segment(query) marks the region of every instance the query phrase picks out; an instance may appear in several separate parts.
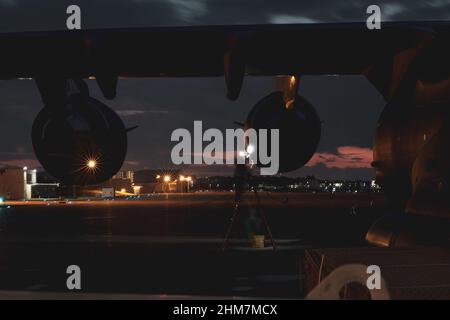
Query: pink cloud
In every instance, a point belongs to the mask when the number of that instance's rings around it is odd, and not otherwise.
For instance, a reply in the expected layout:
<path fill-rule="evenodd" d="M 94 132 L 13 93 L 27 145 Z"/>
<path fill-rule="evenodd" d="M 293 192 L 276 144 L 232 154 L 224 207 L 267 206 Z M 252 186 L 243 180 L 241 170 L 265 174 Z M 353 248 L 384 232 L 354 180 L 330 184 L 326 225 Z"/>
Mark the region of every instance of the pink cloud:
<path fill-rule="evenodd" d="M 198 153 L 199 152 L 194 152 L 184 154 L 184 155 L 188 154 L 191 159 L 193 160 L 194 158 L 207 159 L 213 160 L 214 159 L 223 159 L 223 163 L 225 164 L 226 163 L 226 159 L 230 158 L 236 160 L 237 154 L 237 152 L 232 150 L 229 150 L 225 151 L 217 151 L 210 156 L 208 153 L 203 154 L 202 152 Z"/>
<path fill-rule="evenodd" d="M 337 148 L 337 153 L 325 152 L 319 152 L 315 153 L 311 160 L 305 165 L 308 167 L 312 167 L 318 164 L 322 164 L 329 168 L 338 168 L 342 169 L 347 168 L 372 168 L 371 164 L 373 157 L 373 153 L 372 149 L 368 148 L 364 148 L 353 146 L 342 146 Z"/>

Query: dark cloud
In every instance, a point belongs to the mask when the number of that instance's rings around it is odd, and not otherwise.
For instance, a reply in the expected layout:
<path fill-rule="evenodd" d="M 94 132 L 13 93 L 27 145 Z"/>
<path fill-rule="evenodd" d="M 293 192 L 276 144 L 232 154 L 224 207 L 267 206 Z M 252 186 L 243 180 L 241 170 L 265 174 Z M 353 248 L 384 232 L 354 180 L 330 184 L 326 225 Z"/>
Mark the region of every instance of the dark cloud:
<path fill-rule="evenodd" d="M 0 0 L 0 31 L 48 30 L 65 29 L 66 9 L 69 5 L 76 4 L 82 8 L 82 24 L 84 28 L 139 27 L 177 25 L 234 24 L 323 22 L 366 21 L 366 8 L 372 4 L 379 5 L 382 9 L 383 20 L 434 20 L 449 19 L 450 2 L 446 0 L 407 0 L 397 1 L 383 0 L 379 1 L 365 0 L 338 1 L 334 0 L 309 1 L 291 0 L 280 1 L 276 0 L 139 0 L 60 0 L 56 1 L 46 0 Z"/>

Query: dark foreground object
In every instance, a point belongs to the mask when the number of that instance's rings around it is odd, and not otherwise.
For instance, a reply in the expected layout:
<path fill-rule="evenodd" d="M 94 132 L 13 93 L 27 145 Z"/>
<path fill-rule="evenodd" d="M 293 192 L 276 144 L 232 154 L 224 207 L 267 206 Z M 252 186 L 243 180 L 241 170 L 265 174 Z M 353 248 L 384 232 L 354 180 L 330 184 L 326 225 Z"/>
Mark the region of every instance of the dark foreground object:
<path fill-rule="evenodd" d="M 305 247 L 339 247 L 366 246 L 364 234 L 372 223 L 383 214 L 381 195 L 279 194 L 260 194 L 262 203 L 277 244 L 277 251 L 273 251 L 266 236 L 266 249 L 252 249 L 248 240 L 248 215 L 245 210 L 234 223 L 229 249 L 222 253 L 222 243 L 228 221 L 233 212 L 234 193 L 219 193 L 155 195 L 146 200 L 136 200 L 8 203 L 0 209 L 0 290 L 56 292 L 69 292 L 66 286 L 68 275 L 65 271 L 69 265 L 78 265 L 81 269 L 81 292 L 104 293 L 130 293 L 213 296 L 266 297 L 300 298 L 304 296 L 304 275 L 301 266 Z M 251 196 L 245 205 L 247 211 L 253 205 Z"/>
<path fill-rule="evenodd" d="M 306 250 L 304 264 L 304 268 L 306 272 L 306 286 L 308 292 L 337 267 L 348 264 L 379 265 L 381 273 L 386 283 L 391 299 L 446 299 L 450 299 L 450 249 L 433 247 L 408 247 L 386 248 L 366 247 L 364 248 L 335 248 Z M 341 291 L 341 298 L 348 299 L 369 299 L 368 289 L 356 284 L 350 284 Z"/>

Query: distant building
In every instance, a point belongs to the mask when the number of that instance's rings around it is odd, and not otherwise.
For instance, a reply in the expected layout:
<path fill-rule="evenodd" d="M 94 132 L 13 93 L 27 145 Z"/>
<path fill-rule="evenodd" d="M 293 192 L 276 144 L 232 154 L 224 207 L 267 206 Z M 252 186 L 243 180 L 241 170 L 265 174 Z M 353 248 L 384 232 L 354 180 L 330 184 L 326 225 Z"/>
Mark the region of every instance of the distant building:
<path fill-rule="evenodd" d="M 19 200 L 37 198 L 49 198 L 56 197 L 58 185 L 56 182 L 47 181 L 41 182 L 38 179 L 38 175 L 37 170 L 30 170 L 26 167 L 22 168 L 8 168 L 0 169 L 0 193 L 6 200 Z"/>
<path fill-rule="evenodd" d="M 166 177 L 169 177 L 171 181 L 177 179 L 178 175 L 179 177 L 180 172 L 179 170 L 159 169 L 153 169 L 149 170 L 144 170 L 136 171 L 134 175 L 134 183 L 138 184 L 143 183 L 155 183 L 159 182 Z"/>
<path fill-rule="evenodd" d="M 119 192 L 124 193 L 133 193 L 133 185 L 131 179 L 123 178 L 113 178 L 109 180 L 108 181 L 101 184 L 101 187 L 106 188 L 113 188 Z"/>
<path fill-rule="evenodd" d="M 14 168 L 6 168 L 0 170 L 0 193 L 5 199 L 10 200 L 19 200 L 26 198 L 27 188 L 27 174 L 24 169 Z"/>
<path fill-rule="evenodd" d="M 140 194 L 156 193 L 175 192 L 188 192 L 192 189 L 193 183 L 192 177 L 182 175 L 179 170 L 158 169 L 160 170 L 144 170 L 136 171 L 134 175 L 134 182 L 133 184 L 134 192 Z"/>
<path fill-rule="evenodd" d="M 121 171 L 120 171 L 115 175 L 112 178 L 112 179 L 117 180 L 121 179 L 126 180 L 130 180 L 132 184 L 134 181 L 134 171 L 128 170 L 127 171 L 123 170 Z"/>
<path fill-rule="evenodd" d="M 112 199 L 115 198 L 115 188 L 113 187 L 105 187 L 107 188 L 102 188 L 102 192 L 101 197 L 104 198 L 108 198 Z"/>
<path fill-rule="evenodd" d="M 36 183 L 38 184 L 30 185 L 31 189 L 31 197 L 27 196 L 27 199 L 41 199 L 56 198 L 60 197 L 59 184 L 53 183 Z"/>

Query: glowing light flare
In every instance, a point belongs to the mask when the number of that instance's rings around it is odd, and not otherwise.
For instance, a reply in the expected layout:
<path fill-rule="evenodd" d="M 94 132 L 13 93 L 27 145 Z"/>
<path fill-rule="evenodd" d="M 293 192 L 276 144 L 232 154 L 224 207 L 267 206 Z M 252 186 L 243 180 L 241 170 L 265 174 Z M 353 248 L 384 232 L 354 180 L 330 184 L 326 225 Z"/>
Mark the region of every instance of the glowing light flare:
<path fill-rule="evenodd" d="M 247 154 L 248 155 L 252 154 L 255 150 L 255 147 L 252 145 L 250 144 L 248 145 L 246 150 Z"/>
<path fill-rule="evenodd" d="M 296 76 L 291 76 L 289 80 L 289 82 L 287 88 L 285 88 L 285 99 L 284 97 L 285 103 L 285 108 L 289 110 L 289 109 L 293 108 L 295 101 L 297 93 L 297 90 L 298 80 Z"/>
<path fill-rule="evenodd" d="M 97 166 L 97 161 L 95 159 L 91 159 L 87 161 L 86 164 L 87 168 L 92 169 L 90 170 L 94 170 Z"/>
<path fill-rule="evenodd" d="M 289 99 L 289 100 L 285 102 L 285 108 L 289 110 L 290 109 L 294 106 L 295 100 L 296 99 Z"/>
<path fill-rule="evenodd" d="M 103 155 L 97 150 L 93 151 L 87 150 L 80 150 L 78 152 L 77 167 L 74 171 L 80 175 L 78 179 L 82 182 L 87 181 L 87 182 L 92 181 L 93 177 L 97 176 L 102 170 L 102 161 Z"/>
<path fill-rule="evenodd" d="M 170 183 L 170 177 L 171 176 L 168 175 L 164 176 L 164 182 L 168 183 L 169 181 Z"/>
<path fill-rule="evenodd" d="M 141 190 L 142 186 L 133 186 L 133 190 L 135 195 L 139 195 Z"/>
<path fill-rule="evenodd" d="M 245 152 L 244 150 L 243 152 L 242 150 L 238 152 L 238 156 L 244 158 L 250 158 L 250 155 L 255 152 L 255 147 L 251 144 L 249 144 L 246 148 Z"/>
<path fill-rule="evenodd" d="M 289 84 L 291 89 L 295 88 L 297 81 L 296 77 L 295 76 L 291 76 L 290 79 L 290 80 Z"/>

